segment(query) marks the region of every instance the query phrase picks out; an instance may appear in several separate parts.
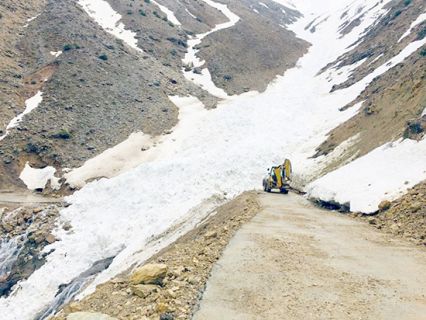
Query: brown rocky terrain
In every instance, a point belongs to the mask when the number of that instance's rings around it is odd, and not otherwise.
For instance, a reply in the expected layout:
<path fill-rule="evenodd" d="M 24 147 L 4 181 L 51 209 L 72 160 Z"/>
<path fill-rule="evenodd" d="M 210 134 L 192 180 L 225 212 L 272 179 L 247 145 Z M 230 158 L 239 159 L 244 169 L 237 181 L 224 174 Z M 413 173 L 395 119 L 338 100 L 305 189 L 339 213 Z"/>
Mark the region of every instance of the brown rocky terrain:
<path fill-rule="evenodd" d="M 50 165 L 57 167 L 73 167 L 81 165 L 85 160 L 126 139 L 132 132 L 141 131 L 148 134 L 158 135 L 172 128 L 177 122 L 178 111 L 174 104 L 169 101 L 167 95 L 196 95 L 204 102 L 207 108 L 215 105 L 216 100 L 199 88 L 184 79 L 179 69 L 171 67 L 154 54 L 141 54 L 131 49 L 107 33 L 90 18 L 75 2 L 63 1 L 47 1 L 40 15 L 25 28 L 20 24 L 20 29 L 23 35 L 10 45 L 17 51 L 15 58 L 19 65 L 23 66 L 13 90 L 22 103 L 39 89 L 43 92 L 43 100 L 39 107 L 26 116 L 23 122 L 1 142 L 0 185 L 4 188 L 24 187 L 17 178 L 26 161 L 30 161 L 32 166 L 39 167 Z M 57 59 L 51 55 L 50 51 L 64 51 Z M 14 110 L 14 114 L 22 112 L 22 108 Z M 171 28 L 164 20 L 156 19 Z M 8 99 L 9 93 L 1 97 Z"/>
<path fill-rule="evenodd" d="M 375 216 L 362 216 L 361 218 L 368 221 L 373 226 L 386 232 L 396 236 L 405 238 L 417 244 L 424 246 L 426 245 L 426 182 L 422 182 L 409 190 L 407 194 L 396 200 L 391 202 L 384 201 L 381 205 L 381 209 Z"/>
<path fill-rule="evenodd" d="M 354 102 L 344 108 L 348 108 L 359 102 L 364 101 L 358 114 L 330 132 L 328 138 L 318 148 L 315 156 L 328 154 L 344 141 L 358 134 L 360 135 L 353 148 L 357 152 L 357 156 L 361 156 L 386 142 L 396 140 L 402 137 L 407 138 L 420 139 L 426 127 L 425 119 L 421 119 L 420 115 L 426 107 L 426 65 L 425 46 L 399 64 L 393 67 L 387 72 L 373 80 Z M 425 30 L 426 24 L 422 23 L 415 27 L 409 36 L 398 42 L 403 33 L 409 29 L 411 22 L 415 20 L 425 7 L 424 1 L 417 1 L 396 1 L 390 4 L 390 11 L 374 26 L 367 33 L 358 43 L 354 44 L 354 48 L 338 59 L 337 68 L 349 65 L 365 59 L 364 63 L 355 69 L 347 81 L 332 88 L 333 91 L 349 87 L 363 78 L 385 62 L 398 54 L 411 42 L 422 39 L 426 36 Z M 353 155 L 348 153 L 341 161 L 345 161 Z"/>
<path fill-rule="evenodd" d="M 229 8 L 240 16 L 240 21 L 233 27 L 210 35 L 205 38 L 200 46 L 199 56 L 204 60 L 212 76 L 212 80 L 218 87 L 222 88 L 229 94 L 239 94 L 251 90 L 264 91 L 269 83 L 278 75 L 282 75 L 288 69 L 294 66 L 297 60 L 306 52 L 309 45 L 306 41 L 296 38 L 293 32 L 282 27 L 301 15 L 295 11 L 284 7 L 270 0 L 263 2 L 268 8 L 253 0 L 237 1 L 218 1 L 227 4 Z"/>

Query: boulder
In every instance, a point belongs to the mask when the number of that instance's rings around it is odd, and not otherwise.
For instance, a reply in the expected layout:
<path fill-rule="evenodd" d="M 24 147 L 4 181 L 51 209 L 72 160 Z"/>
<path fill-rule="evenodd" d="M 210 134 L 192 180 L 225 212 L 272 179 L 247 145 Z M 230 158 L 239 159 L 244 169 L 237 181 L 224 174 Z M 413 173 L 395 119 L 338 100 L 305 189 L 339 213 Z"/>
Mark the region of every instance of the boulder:
<path fill-rule="evenodd" d="M 410 208 L 411 212 L 415 213 L 421 209 L 422 207 L 422 203 L 418 201 L 415 202 L 410 205 Z"/>
<path fill-rule="evenodd" d="M 109 316 L 105 314 L 100 313 L 88 312 L 76 312 L 68 315 L 66 319 L 69 320 L 117 320 L 117 318 L 114 318 Z"/>
<path fill-rule="evenodd" d="M 161 285 L 167 273 L 168 269 L 167 265 L 163 264 L 148 264 L 139 268 L 131 275 L 130 282 L 135 285 L 140 284 L 156 284 Z"/>
<path fill-rule="evenodd" d="M 384 211 L 388 210 L 391 206 L 391 202 L 387 200 L 383 200 L 385 201 L 380 202 L 379 206 L 378 206 L 380 211 Z"/>
<path fill-rule="evenodd" d="M 131 292 L 135 295 L 141 298 L 144 298 L 148 296 L 153 293 L 157 292 L 158 289 L 156 285 L 146 285 L 138 284 L 140 285 L 135 285 L 131 286 Z"/>

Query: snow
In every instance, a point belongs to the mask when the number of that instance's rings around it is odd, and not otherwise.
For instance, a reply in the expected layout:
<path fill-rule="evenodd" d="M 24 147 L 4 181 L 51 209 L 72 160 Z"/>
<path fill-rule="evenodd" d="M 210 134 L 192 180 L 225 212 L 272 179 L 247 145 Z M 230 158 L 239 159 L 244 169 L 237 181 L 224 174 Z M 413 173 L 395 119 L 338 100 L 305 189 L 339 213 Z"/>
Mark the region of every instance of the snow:
<path fill-rule="evenodd" d="M 50 51 L 50 54 L 55 57 L 57 58 L 58 57 L 62 54 L 62 51 L 56 51 L 58 52 L 52 51 Z"/>
<path fill-rule="evenodd" d="M 178 227 L 183 231 L 193 226 L 198 217 L 202 217 L 212 199 L 232 198 L 243 191 L 259 187 L 266 168 L 273 163 L 280 163 L 285 156 L 293 160 L 295 175 L 316 170 L 316 160 L 309 158 L 331 129 L 358 113 L 357 105 L 342 112 L 338 110 L 355 99 L 370 81 L 368 76 L 352 87 L 329 93 L 331 85 L 325 74 L 316 76 L 321 68 L 336 59 L 348 49 L 383 10 L 388 1 L 381 2 L 365 16 L 360 25 L 341 39 L 338 30 L 343 7 L 354 0 L 327 0 L 321 1 L 307 0 L 296 4 L 306 17 L 289 27 L 300 37 L 312 43 L 308 53 L 298 61 L 297 65 L 271 83 L 265 92 L 231 97 L 225 96 L 216 109 L 205 111 L 193 97 L 171 97 L 183 115 L 181 127 L 176 127 L 170 137 L 152 149 L 155 159 L 142 159 L 138 166 L 113 178 L 91 182 L 66 200 L 72 205 L 61 211 L 61 219 L 70 222 L 74 228 L 71 234 L 57 228 L 56 236 L 62 239 L 46 247 L 46 252 L 55 249 L 47 258 L 47 262 L 19 285 L 8 299 L 0 299 L 0 312 L 7 319 L 29 320 L 53 299 L 60 284 L 69 282 L 97 261 L 117 254 L 110 268 L 99 274 L 92 285 L 82 296 L 93 290 L 93 285 L 107 280 L 136 263 L 140 263 L 172 240 L 160 236 Z M 400 190 L 425 177 L 420 168 L 425 169 L 423 147 L 425 142 L 401 141 L 396 147 L 369 154 L 370 160 L 378 164 L 390 156 L 393 171 L 380 176 L 376 183 L 393 185 L 393 190 Z M 343 179 L 357 191 L 355 198 L 365 191 L 366 173 L 350 170 L 353 180 Z M 205 0 L 206 4 L 218 7 L 231 19 L 227 24 L 216 26 L 216 31 L 233 25 L 239 20 L 226 6 Z M 331 16 L 319 26 L 314 34 L 304 30 L 306 23 L 322 13 Z M 203 65 L 195 56 L 194 41 L 200 43 L 204 35 L 197 35 L 190 47 L 188 61 Z M 358 139 L 354 137 L 338 150 L 343 153 Z M 393 172 L 407 167 L 408 160 L 415 164 L 403 174 Z M 351 69 L 347 67 L 339 77 L 348 77 Z M 341 175 L 324 185 L 332 187 Z M 354 5 L 364 4 L 367 0 L 358 0 Z M 404 179 L 408 179 L 409 185 L 404 185 Z M 350 205 L 359 206 L 356 200 Z M 379 177 L 377 172 L 370 173 Z"/>
<path fill-rule="evenodd" d="M 193 14 L 186 8 L 185 9 L 185 10 L 192 18 L 197 19 L 197 17 Z"/>
<path fill-rule="evenodd" d="M 270 8 L 264 3 L 262 2 L 259 2 L 259 6 L 260 5 L 268 9 Z"/>
<path fill-rule="evenodd" d="M 222 12 L 230 21 L 216 25 L 213 29 L 205 33 L 199 34 L 189 40 L 188 41 L 188 50 L 183 59 L 183 65 L 191 65 L 195 68 L 199 68 L 203 66 L 205 62 L 200 60 L 196 55 L 199 50 L 195 49 L 195 47 L 200 44 L 203 39 L 210 34 L 234 26 L 240 19 L 238 16 L 228 9 L 227 5 L 217 3 L 210 0 L 202 0 L 204 2 Z M 193 82 L 215 96 L 223 99 L 228 97 L 227 93 L 223 89 L 216 87 L 211 78 L 211 74 L 207 68 L 203 68 L 200 75 L 193 73 L 192 70 L 188 71 L 183 70 L 185 78 Z"/>
<path fill-rule="evenodd" d="M 172 11 L 166 7 L 153 0 L 152 0 L 152 4 L 153 3 L 159 7 L 162 12 L 166 14 L 168 20 L 172 23 L 177 26 L 181 26 L 181 24 L 178 19 L 177 19 Z"/>
<path fill-rule="evenodd" d="M 426 116 L 426 106 L 421 115 L 421 117 L 422 117 Z"/>
<path fill-rule="evenodd" d="M 78 0 L 78 4 L 83 7 L 87 14 L 107 32 L 124 41 L 127 45 L 136 50 L 142 52 L 142 51 L 137 45 L 138 41 L 136 37 L 136 33 L 130 30 L 126 29 L 125 23 L 120 22 L 122 16 L 115 11 L 114 11 L 108 2 L 103 0 Z"/>
<path fill-rule="evenodd" d="M 409 28 L 401 37 L 398 41 L 398 43 L 400 42 L 411 33 L 414 28 L 418 25 L 426 21 L 426 12 L 421 14 L 420 14 L 416 20 L 411 24 Z"/>
<path fill-rule="evenodd" d="M 371 213 L 377 211 L 379 203 L 383 200 L 392 200 L 400 196 L 409 188 L 426 178 L 426 167 L 425 163 L 426 155 L 426 138 L 418 142 L 410 139 L 406 139 L 392 143 L 388 143 L 376 149 L 364 156 L 330 173 L 307 186 L 308 195 L 313 198 L 319 198 L 326 201 L 334 201 L 341 204 L 349 204 L 351 211 L 358 212 Z"/>
<path fill-rule="evenodd" d="M 10 130 L 15 127 L 21 122 L 22 122 L 24 115 L 28 114 L 32 111 L 38 107 L 38 106 L 42 101 L 42 97 L 43 93 L 39 90 L 34 96 L 30 98 L 25 101 L 25 110 L 10 121 L 6 128 L 6 133 L 2 136 L 0 136 L 0 141 L 4 139 L 9 133 Z"/>
<path fill-rule="evenodd" d="M 56 170 L 54 167 L 48 166 L 42 169 L 32 168 L 27 162 L 19 177 L 25 184 L 29 190 L 44 189 L 49 180 L 53 189 L 59 189 L 60 185 L 59 183 L 59 179 L 54 176 Z"/>

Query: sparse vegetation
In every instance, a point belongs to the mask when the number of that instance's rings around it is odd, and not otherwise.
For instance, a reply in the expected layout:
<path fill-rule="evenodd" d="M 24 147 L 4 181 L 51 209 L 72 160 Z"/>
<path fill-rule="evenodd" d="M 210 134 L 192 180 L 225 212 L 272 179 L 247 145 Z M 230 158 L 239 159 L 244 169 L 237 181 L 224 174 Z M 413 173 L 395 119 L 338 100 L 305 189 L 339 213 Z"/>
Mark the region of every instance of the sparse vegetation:
<path fill-rule="evenodd" d="M 424 49 L 421 49 L 420 53 L 419 53 L 422 57 L 426 57 L 426 48 L 422 48 Z"/>
<path fill-rule="evenodd" d="M 69 51 L 73 49 L 80 49 L 81 47 L 79 45 L 75 44 L 66 44 L 63 46 L 63 50 L 64 52 Z"/>
<path fill-rule="evenodd" d="M 61 129 L 60 131 L 52 135 L 52 137 L 56 139 L 60 139 L 67 140 L 71 138 L 71 134 L 68 130 L 64 129 Z"/>
<path fill-rule="evenodd" d="M 405 0 L 404 3 L 405 6 L 407 6 L 411 4 L 412 2 L 412 0 Z"/>
<path fill-rule="evenodd" d="M 65 44 L 63 47 L 63 51 L 68 51 L 73 49 L 73 46 L 70 44 Z"/>
<path fill-rule="evenodd" d="M 417 34 L 416 40 L 421 40 L 426 37 L 426 23 L 423 27 Z"/>

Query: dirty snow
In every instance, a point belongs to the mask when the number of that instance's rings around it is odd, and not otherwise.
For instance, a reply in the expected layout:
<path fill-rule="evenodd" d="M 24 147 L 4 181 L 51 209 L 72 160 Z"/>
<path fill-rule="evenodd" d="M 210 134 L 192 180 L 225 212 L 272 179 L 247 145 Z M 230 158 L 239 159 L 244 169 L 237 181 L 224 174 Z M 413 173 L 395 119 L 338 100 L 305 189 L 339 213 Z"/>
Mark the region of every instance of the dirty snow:
<path fill-rule="evenodd" d="M 54 176 L 56 170 L 54 167 L 48 166 L 44 168 L 40 169 L 34 168 L 31 167 L 28 162 L 27 162 L 19 177 L 25 184 L 29 190 L 44 189 L 50 180 L 51 185 L 53 189 L 59 189 L 60 185 L 59 183 L 59 179 Z"/>
<path fill-rule="evenodd" d="M 351 211 L 358 212 L 371 213 L 377 211 L 379 203 L 383 200 L 393 200 L 402 195 L 407 189 L 412 187 L 420 181 L 426 178 L 426 167 L 425 163 L 426 155 L 426 138 L 418 142 L 410 139 L 406 139 L 391 143 L 388 143 L 376 149 L 364 156 L 330 173 L 307 186 L 308 195 L 313 198 L 319 198 L 325 201 L 334 201 L 341 204 L 348 204 Z"/>
<path fill-rule="evenodd" d="M 0 141 L 4 139 L 9 133 L 10 130 L 15 127 L 21 122 L 22 122 L 24 115 L 28 114 L 36 108 L 38 107 L 38 106 L 42 101 L 42 97 L 43 93 L 39 90 L 34 96 L 30 98 L 25 101 L 25 110 L 10 121 L 6 128 L 6 133 L 2 136 L 0 136 Z"/>
<path fill-rule="evenodd" d="M 121 15 L 115 11 L 113 9 L 107 1 L 101 0 L 78 0 L 78 4 L 83 7 L 87 14 L 107 32 L 122 40 L 129 46 L 138 51 L 143 52 L 137 45 L 138 41 L 136 37 L 136 33 L 130 30 L 126 29 L 125 23 L 120 22 L 121 18 Z"/>
<path fill-rule="evenodd" d="M 181 26 L 181 24 L 172 11 L 165 6 L 164 6 L 160 4 L 156 1 L 152 0 L 152 4 L 153 3 L 158 6 L 163 13 L 166 14 L 168 20 L 172 23 L 177 26 Z"/>
<path fill-rule="evenodd" d="M 409 28 L 401 37 L 398 41 L 398 43 L 400 42 L 411 33 L 414 28 L 418 25 L 426 21 L 426 12 L 421 14 L 420 14 L 418 18 L 413 22 Z"/>
<path fill-rule="evenodd" d="M 243 191 L 259 187 L 266 168 L 273 163 L 280 163 L 286 156 L 293 160 L 295 173 L 308 172 L 315 169 L 315 160 L 308 159 L 330 130 L 357 113 L 357 108 L 353 107 L 343 112 L 338 109 L 355 99 L 368 83 L 368 78 L 349 88 L 329 93 L 331 85 L 325 75 L 315 76 L 322 67 L 340 56 L 374 20 L 388 1 L 383 1 L 373 10 L 367 13 L 360 25 L 349 34 L 339 39 L 338 29 L 341 23 L 340 17 L 344 6 L 350 3 L 363 4 L 366 0 L 319 1 L 309 0 L 300 3 L 305 18 L 288 27 L 312 44 L 308 53 L 299 60 L 296 67 L 287 71 L 284 76 L 278 77 L 263 93 L 224 98 L 216 109 L 198 113 L 192 121 L 182 126 L 181 132 L 166 144 L 174 146 L 172 150 L 165 147 L 155 160 L 142 163 L 134 169 L 110 179 L 104 179 L 90 183 L 67 199 L 72 205 L 61 212 L 61 218 L 73 224 L 73 233 L 68 234 L 58 228 L 56 235 L 62 239 L 46 247 L 47 251 L 55 249 L 47 258 L 47 263 L 35 272 L 7 299 L 0 299 L 0 313 L 8 319 L 28 320 L 53 299 L 59 285 L 68 282 L 85 270 L 94 262 L 113 255 L 117 255 L 111 266 L 97 277 L 95 284 L 104 281 L 147 257 L 139 256 L 145 249 L 155 251 L 160 249 L 168 242 L 160 240 L 149 247 L 149 240 L 176 225 L 193 210 L 216 196 L 231 198 Z M 407 161 L 402 168 L 414 161 L 411 175 L 394 177 L 388 172 L 380 177 L 380 185 L 389 179 L 389 184 L 400 190 L 406 177 L 411 185 L 423 177 L 420 168 L 426 168 L 421 152 L 410 159 L 409 155 L 422 149 L 425 142 L 421 141 L 415 145 L 411 142 L 402 142 L 390 151 L 380 151 L 371 155 L 369 159 L 379 166 L 384 156 L 394 159 L 401 152 L 402 160 L 394 165 Z M 331 16 L 319 26 L 313 35 L 303 27 L 314 17 L 329 12 Z M 354 179 L 351 184 L 357 189 L 365 192 L 363 174 L 350 170 Z M 178 100 L 174 101 L 181 108 L 184 104 L 192 111 L 194 101 Z M 225 11 L 226 6 L 205 0 L 208 5 L 215 5 Z M 194 50 L 188 60 L 197 62 Z M 228 26 L 235 24 L 238 17 L 234 15 Z M 183 226 L 190 226 L 195 221 L 189 220 Z M 195 40 L 201 42 L 202 36 L 198 35 Z M 337 181 L 330 181 L 331 187 Z"/>

